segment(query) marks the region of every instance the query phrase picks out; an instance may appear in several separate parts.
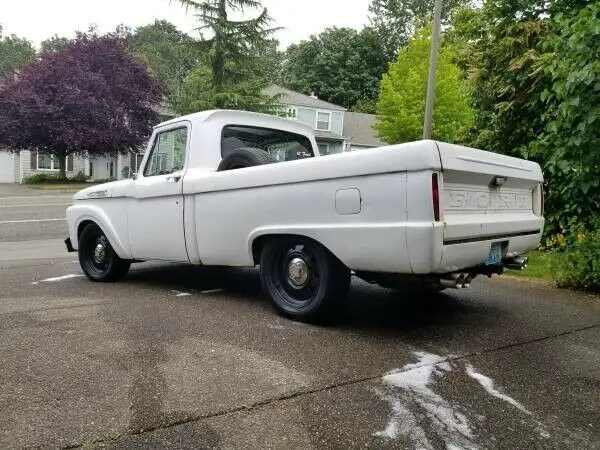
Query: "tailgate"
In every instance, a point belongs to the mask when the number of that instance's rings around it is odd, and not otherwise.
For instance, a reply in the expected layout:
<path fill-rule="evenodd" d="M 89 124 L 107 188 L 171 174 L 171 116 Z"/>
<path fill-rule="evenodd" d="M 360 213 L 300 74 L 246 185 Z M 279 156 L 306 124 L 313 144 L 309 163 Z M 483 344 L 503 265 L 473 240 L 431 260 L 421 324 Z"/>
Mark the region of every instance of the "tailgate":
<path fill-rule="evenodd" d="M 538 234 L 542 231 L 544 221 L 542 216 L 543 212 L 542 173 L 538 164 L 533 162 L 498 154 L 441 142 L 437 142 L 442 168 L 441 189 L 443 193 L 440 206 L 444 223 L 444 244 L 448 245 L 485 240 L 499 240 L 519 236 Z"/>

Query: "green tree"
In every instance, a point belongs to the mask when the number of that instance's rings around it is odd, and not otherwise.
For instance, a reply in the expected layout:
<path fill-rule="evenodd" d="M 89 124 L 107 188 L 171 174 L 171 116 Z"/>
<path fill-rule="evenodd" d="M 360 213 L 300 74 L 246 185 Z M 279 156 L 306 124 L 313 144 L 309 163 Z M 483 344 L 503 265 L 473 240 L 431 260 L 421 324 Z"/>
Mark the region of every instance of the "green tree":
<path fill-rule="evenodd" d="M 594 80 L 593 58 L 598 58 L 592 47 L 587 48 L 580 39 L 588 40 L 590 45 L 597 45 L 593 38 L 598 22 L 583 19 L 574 27 L 569 21 L 590 3 L 585 0 L 528 1 L 516 0 L 487 0 L 480 9 L 462 9 L 454 15 L 452 28 L 445 37 L 457 49 L 455 62 L 469 74 L 474 97 L 475 121 L 471 138 L 472 145 L 489 150 L 535 160 L 542 165 L 546 181 L 547 227 L 550 232 L 560 231 L 569 220 L 590 217 L 584 211 L 596 210 L 598 203 L 594 178 L 598 176 L 591 160 L 581 156 L 590 150 L 589 142 L 579 134 L 582 129 L 585 136 L 595 127 L 567 121 L 558 111 L 568 111 L 574 121 L 575 110 L 595 115 L 591 102 L 584 108 L 567 104 L 589 99 L 596 102 L 591 85 L 577 85 L 581 73 Z M 570 143 L 560 139 L 553 129 L 559 130 L 563 137 L 576 136 Z M 582 153 L 571 151 L 578 142 Z M 587 52 L 588 60 L 578 55 L 579 51 Z M 569 90 L 558 94 L 566 84 Z M 566 95 L 563 105 L 561 95 Z M 579 46 L 568 50 L 573 45 Z"/>
<path fill-rule="evenodd" d="M 400 51 L 396 62 L 391 65 L 388 73 L 383 76 L 377 110 L 376 130 L 381 138 L 390 143 L 398 143 L 422 139 L 431 35 L 428 26 L 417 31 L 414 37 Z M 457 65 L 452 62 L 454 54 L 451 46 L 442 42 L 438 58 L 436 77 L 435 104 L 434 108 L 432 138 L 455 143 L 464 141 L 473 122 L 473 113 L 469 86 Z"/>
<path fill-rule="evenodd" d="M 178 104 L 177 109 L 182 112 L 186 112 L 199 102 L 207 107 L 258 110 L 271 109 L 272 99 L 262 94 L 262 89 L 269 83 L 260 76 L 261 72 L 259 55 L 268 46 L 269 36 L 276 30 L 268 27 L 272 21 L 266 9 L 262 8 L 255 18 L 244 20 L 230 20 L 229 11 L 240 11 L 261 8 L 260 0 L 178 0 L 182 5 L 195 11 L 200 24 L 198 29 L 203 36 L 201 41 L 208 50 L 206 63 L 196 68 L 189 78 L 186 84 L 184 96 Z M 203 37 L 206 32 L 212 37 Z"/>
<path fill-rule="evenodd" d="M 361 32 L 348 28 L 330 28 L 306 41 L 290 46 L 287 51 L 283 65 L 283 84 L 291 89 L 307 94 L 314 93 L 321 99 L 349 108 L 353 107 L 360 102 L 359 110 L 373 109 L 373 104 L 378 95 L 379 82 L 383 73 L 387 70 L 387 62 L 383 42 L 372 28 L 366 27 Z"/>
<path fill-rule="evenodd" d="M 5 80 L 16 71 L 24 68 L 30 64 L 35 60 L 36 52 L 31 42 L 23 38 L 20 38 L 15 35 L 4 36 L 2 32 L 2 27 L 0 24 L 0 81 Z"/>
<path fill-rule="evenodd" d="M 370 16 L 369 17 L 371 24 L 385 42 L 386 53 L 389 59 L 394 59 L 399 49 L 406 44 L 417 28 L 421 28 L 432 15 L 435 0 L 371 0 L 369 7 Z M 444 0 L 442 14 L 443 23 L 447 24 L 452 10 L 458 6 L 467 4 L 470 0 Z"/>
<path fill-rule="evenodd" d="M 68 38 L 59 36 L 55 34 L 51 37 L 41 42 L 40 49 L 40 54 L 57 52 L 63 50 L 70 44 L 74 41 Z"/>
<path fill-rule="evenodd" d="M 548 31 L 547 23 L 536 16 L 541 13 L 533 2 L 527 3 L 526 9 L 519 9 L 513 4 L 519 1 L 486 2 L 481 10 L 461 9 L 454 17 L 453 28 L 448 34 L 448 39 L 457 50 L 456 63 L 468 72 L 473 88 L 475 113 L 474 133 L 471 138 L 473 145 L 488 150 L 520 157 L 527 157 L 527 145 L 539 135 L 543 127 L 539 96 L 548 81 L 547 76 L 541 71 L 536 71 L 533 66 L 539 57 L 541 44 Z"/>
<path fill-rule="evenodd" d="M 146 63 L 153 74 L 166 86 L 169 103 L 177 104 L 179 97 L 183 94 L 185 81 L 194 68 L 201 62 L 204 53 L 201 45 L 189 35 L 178 30 L 176 26 L 165 20 L 156 20 L 154 23 L 139 27 L 132 33 L 128 34 L 127 39 L 129 46 L 135 55 Z"/>
<path fill-rule="evenodd" d="M 529 144 L 531 155 L 542 162 L 548 181 L 547 209 L 549 222 L 557 228 L 562 228 L 570 218 L 591 227 L 600 212 L 600 107 L 600 3 L 596 2 L 583 8 L 556 14 L 550 22 L 550 32 L 542 47 L 543 53 L 537 66 L 550 78 L 540 96 L 540 109 L 543 109 L 542 120 L 545 125 L 540 137 Z"/>

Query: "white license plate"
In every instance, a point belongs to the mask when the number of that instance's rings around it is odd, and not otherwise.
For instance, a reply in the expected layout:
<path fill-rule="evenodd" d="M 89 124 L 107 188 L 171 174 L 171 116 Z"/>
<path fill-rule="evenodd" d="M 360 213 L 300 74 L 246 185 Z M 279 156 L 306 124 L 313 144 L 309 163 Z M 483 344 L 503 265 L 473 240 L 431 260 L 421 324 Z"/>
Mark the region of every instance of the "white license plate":
<path fill-rule="evenodd" d="M 488 257 L 484 263 L 486 265 L 496 265 L 501 263 L 502 257 L 502 244 L 500 243 L 493 243 L 491 246 L 490 252 L 488 256 Z"/>

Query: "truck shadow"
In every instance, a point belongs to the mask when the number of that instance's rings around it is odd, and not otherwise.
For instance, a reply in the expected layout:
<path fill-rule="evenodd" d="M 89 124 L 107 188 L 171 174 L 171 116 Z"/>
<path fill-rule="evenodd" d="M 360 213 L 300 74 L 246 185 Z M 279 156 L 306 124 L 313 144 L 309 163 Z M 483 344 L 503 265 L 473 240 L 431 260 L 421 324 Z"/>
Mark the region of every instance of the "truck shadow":
<path fill-rule="evenodd" d="M 149 265 L 132 266 L 133 269 L 125 279 L 129 282 L 185 292 L 199 292 L 220 289 L 230 293 L 245 294 L 253 298 L 260 296 L 262 292 L 258 273 L 255 269 L 213 266 L 209 267 L 200 267 L 187 264 L 163 264 L 158 263 Z"/>
<path fill-rule="evenodd" d="M 354 276 L 348 297 L 341 305 L 337 314 L 330 325 L 337 328 L 360 329 L 396 332 L 400 330 L 420 330 L 429 326 L 459 326 L 469 328 L 476 324 L 477 328 L 493 326 L 501 315 L 507 313 L 494 306 L 481 300 L 472 294 L 466 295 L 467 291 L 457 291 L 433 292 L 414 290 L 393 290 L 366 283 Z M 203 293 L 203 291 L 224 290 L 223 295 L 229 295 L 232 302 L 241 302 L 258 305 L 266 310 L 268 314 L 277 314 L 268 307 L 268 301 L 262 290 L 257 269 L 222 267 L 200 267 L 182 264 L 155 264 L 149 266 L 141 265 L 130 272 L 126 282 L 181 292 Z M 190 300 L 195 297 L 182 297 Z"/>

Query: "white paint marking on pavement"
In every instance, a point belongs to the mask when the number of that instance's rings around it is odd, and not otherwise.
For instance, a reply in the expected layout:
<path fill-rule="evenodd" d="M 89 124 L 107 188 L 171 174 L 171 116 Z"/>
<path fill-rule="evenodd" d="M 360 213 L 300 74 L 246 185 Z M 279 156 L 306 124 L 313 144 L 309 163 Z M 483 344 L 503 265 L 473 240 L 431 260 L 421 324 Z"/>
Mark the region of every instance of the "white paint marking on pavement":
<path fill-rule="evenodd" d="M 177 290 L 173 290 L 170 292 L 174 293 L 176 297 L 190 296 L 192 295 L 191 293 L 183 292 Z"/>
<path fill-rule="evenodd" d="M 53 282 L 60 281 L 73 278 L 83 277 L 85 275 L 81 274 L 69 274 L 61 276 L 55 277 L 39 280 L 38 282 L 34 282 L 31 284 L 38 284 L 42 282 Z"/>
<path fill-rule="evenodd" d="M 52 218 L 50 219 L 38 219 L 20 220 L 4 221 L 0 221 L 0 225 L 8 224 L 25 223 L 45 222 L 58 221 L 66 221 L 66 219 L 64 218 Z"/>
<path fill-rule="evenodd" d="M 466 416 L 457 410 L 445 399 L 433 391 L 431 384 L 446 373 L 451 371 L 452 367 L 446 358 L 424 352 L 414 352 L 419 359 L 418 363 L 405 365 L 402 369 L 390 372 L 383 377 L 384 383 L 390 388 L 392 392 L 385 394 L 378 392 L 379 396 L 391 403 L 393 414 L 384 431 L 376 432 L 376 436 L 391 438 L 395 438 L 402 435 L 411 439 L 414 445 L 419 448 L 428 449 L 434 448 L 416 417 L 408 408 L 411 404 L 424 411 L 430 420 L 438 435 L 445 438 L 446 446 L 467 449 L 479 449 L 475 441 L 472 427 Z M 397 395 L 396 389 L 401 389 L 401 395 Z"/>
<path fill-rule="evenodd" d="M 447 449 L 476 449 L 480 448 L 476 441 L 473 427 L 466 415 L 460 411 L 460 405 L 454 405 L 433 390 L 433 384 L 437 381 L 458 368 L 460 361 L 450 361 L 451 356 L 444 357 L 424 352 L 412 352 L 418 359 L 417 363 L 406 365 L 402 368 L 389 372 L 382 377 L 386 390 L 375 389 L 376 394 L 382 399 L 390 403 L 392 410 L 392 416 L 384 430 L 374 433 L 375 436 L 392 439 L 402 436 L 410 440 L 416 448 L 429 449 L 434 448 L 426 432 L 427 428 L 443 440 Z M 495 387 L 492 379 L 476 371 L 470 363 L 464 362 L 465 373 L 483 388 L 487 394 L 506 402 L 528 415 L 533 417 L 533 414 L 520 403 Z M 532 418 L 532 425 L 542 437 L 549 438 L 550 434 L 544 425 L 534 418 Z M 410 410 L 424 411 L 430 422 L 430 427 L 423 427 L 417 415 Z"/>
<path fill-rule="evenodd" d="M 467 363 L 466 366 L 466 373 L 480 384 L 487 393 L 495 397 L 508 403 L 527 415 L 533 416 L 533 413 L 526 409 L 522 404 L 511 397 L 503 393 L 494 387 L 494 381 L 490 378 L 482 374 L 477 372 L 471 364 Z M 549 438 L 550 434 L 541 422 L 534 420 L 537 426 L 537 430 L 543 438 Z"/>
<path fill-rule="evenodd" d="M 0 205 L 0 208 L 4 208 L 25 207 L 37 207 L 56 206 L 61 206 L 70 205 L 73 203 L 54 203 L 42 204 L 38 204 L 32 203 L 34 204 L 20 204 L 4 205 Z"/>
<path fill-rule="evenodd" d="M 486 376 L 475 371 L 475 370 L 471 364 L 466 364 L 466 372 L 469 376 L 477 381 L 484 389 L 487 393 L 510 404 L 528 415 L 532 415 L 532 413 L 525 408 L 522 404 L 515 400 L 511 397 L 501 392 L 494 388 L 494 384 L 493 380 Z"/>
<path fill-rule="evenodd" d="M 226 290 L 221 288 L 222 289 L 218 289 L 206 290 L 200 292 L 203 294 L 209 294 L 221 292 L 223 292 Z"/>

